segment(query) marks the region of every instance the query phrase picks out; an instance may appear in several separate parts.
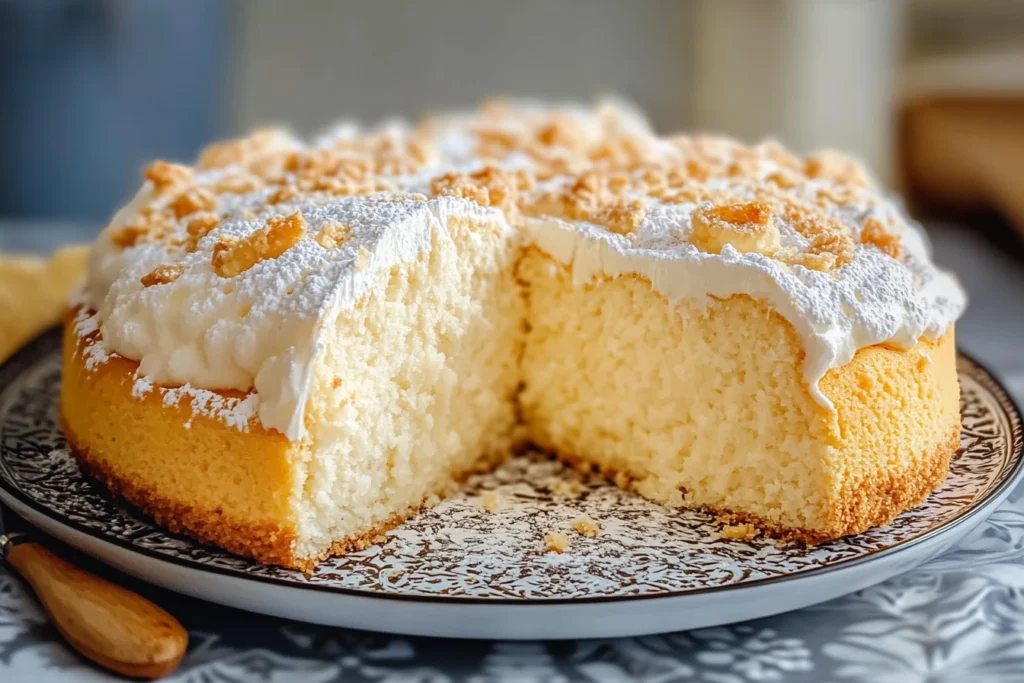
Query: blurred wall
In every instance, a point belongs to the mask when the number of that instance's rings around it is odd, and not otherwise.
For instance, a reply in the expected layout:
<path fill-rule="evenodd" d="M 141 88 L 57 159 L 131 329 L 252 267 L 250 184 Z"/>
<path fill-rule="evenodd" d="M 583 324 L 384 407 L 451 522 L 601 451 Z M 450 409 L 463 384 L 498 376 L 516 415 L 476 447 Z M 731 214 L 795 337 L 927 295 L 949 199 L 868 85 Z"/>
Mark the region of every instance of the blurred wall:
<path fill-rule="evenodd" d="M 678 0 L 625 1 L 621 0 L 454 0 L 408 1 L 256 0 L 239 4 L 238 49 L 232 119 L 239 132 L 268 121 L 286 121 L 306 134 L 343 116 L 369 121 L 388 115 L 413 116 L 428 110 L 470 105 L 489 96 L 504 94 L 571 99 L 612 91 L 631 98 L 647 110 L 655 124 L 664 130 L 681 128 L 686 122 L 692 4 Z"/>

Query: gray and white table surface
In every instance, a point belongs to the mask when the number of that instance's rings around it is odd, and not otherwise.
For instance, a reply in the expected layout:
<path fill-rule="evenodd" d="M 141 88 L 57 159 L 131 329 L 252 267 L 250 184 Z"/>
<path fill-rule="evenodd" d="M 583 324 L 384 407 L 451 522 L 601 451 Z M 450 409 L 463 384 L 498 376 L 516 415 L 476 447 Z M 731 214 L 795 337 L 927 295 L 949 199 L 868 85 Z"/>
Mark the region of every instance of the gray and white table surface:
<path fill-rule="evenodd" d="M 490 681 L 702 681 L 712 683 L 744 683 L 750 681 L 872 681 L 877 683 L 1024 681 L 1024 490 L 1019 490 L 956 549 L 903 576 L 828 603 L 782 615 L 718 628 L 607 641 L 529 642 L 452 641 L 386 635 L 317 626 L 256 615 L 197 601 L 115 577 L 151 597 L 177 615 L 192 635 L 189 654 L 170 681 L 194 683 L 239 683 L 251 681 L 394 681 L 399 682 Z M 957 329 L 959 345 L 993 369 L 1019 401 L 1024 403 L 1024 357 L 1019 353 L 1024 330 L 1024 264 L 969 230 L 946 224 L 929 225 L 938 261 L 958 272 L 971 297 L 971 306 Z M 84 661 L 65 646 L 24 584 L 0 563 L 0 682 L 116 681 Z M 44 241 L 80 236 L 71 225 L 29 233 L 15 227 L 0 227 L 0 249 L 45 249 Z M 113 575 L 111 571 L 92 565 L 100 574 Z"/>

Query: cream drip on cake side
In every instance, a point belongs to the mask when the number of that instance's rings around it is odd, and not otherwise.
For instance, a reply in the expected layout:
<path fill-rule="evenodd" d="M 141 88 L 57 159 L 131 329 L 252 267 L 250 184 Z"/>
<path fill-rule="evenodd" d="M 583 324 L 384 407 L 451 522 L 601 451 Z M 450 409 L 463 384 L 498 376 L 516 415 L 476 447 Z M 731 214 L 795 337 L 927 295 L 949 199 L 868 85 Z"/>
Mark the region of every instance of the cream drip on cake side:
<path fill-rule="evenodd" d="M 484 138 L 475 129 L 480 115 L 461 115 L 427 122 L 433 147 L 422 155 L 420 167 L 380 173 L 385 189 L 342 198 L 309 191 L 275 200 L 280 188 L 260 186 L 243 193 L 212 191 L 240 173 L 236 165 L 196 173 L 195 187 L 210 188 L 213 205 L 204 208 L 220 217 L 213 230 L 199 236 L 191 251 L 160 240 L 118 245 L 118 237 L 145 208 L 160 210 L 176 197 L 161 197 L 151 181 L 114 219 L 94 246 L 90 261 L 87 302 L 97 313 L 104 350 L 138 361 L 141 381 L 166 386 L 187 385 L 196 389 L 254 391 L 260 423 L 297 441 L 305 435 L 304 414 L 324 324 L 358 302 L 382 271 L 410 261 L 430 246 L 431 235 L 454 217 L 487 218 L 524 244 L 533 244 L 570 268 L 576 283 L 635 272 L 672 301 L 744 294 L 765 300 L 794 326 L 804 343 L 806 381 L 821 403 L 829 402 L 816 388 L 825 371 L 848 363 L 859 349 L 882 343 L 909 349 L 922 337 L 936 340 L 954 321 L 966 303 L 956 279 L 933 266 L 924 241 L 893 203 L 872 185 L 853 202 L 821 211 L 858 239 L 869 219 L 889 226 L 902 243 L 900 261 L 857 239 L 847 262 L 834 270 L 817 270 L 725 245 L 717 254 L 696 247 L 692 239 L 692 214 L 715 203 L 707 200 L 670 202 L 636 193 L 644 203 L 646 215 L 627 236 L 588 221 L 538 213 L 504 212 L 456 197 L 412 197 L 410 193 L 430 193 L 431 180 L 450 172 L 469 173 L 490 164 L 511 170 L 532 168 L 535 160 L 520 148 L 483 162 L 474 152 Z M 230 277 L 221 277 L 211 265 L 220 244 L 239 242 L 263 229 L 271 218 L 298 213 L 303 217 L 305 233 L 275 258 L 267 258 Z M 622 129 L 653 158 L 672 158 L 678 147 L 652 134 L 635 114 L 605 109 L 566 111 L 589 145 Z M 761 157 L 741 179 L 713 179 L 703 185 L 742 199 L 781 167 Z M 318 138 L 310 149 L 286 134 L 276 134 L 269 151 L 317 149 L 362 136 L 356 125 L 346 124 Z M 770 217 L 782 248 L 805 249 L 808 241 L 782 215 Z M 577 171 L 555 174 L 522 194 L 529 200 L 580 175 Z M 326 249 L 317 238 L 330 226 L 345 226 L 351 233 L 343 243 Z M 165 266 L 174 266 L 174 279 L 147 287 L 141 280 Z M 413 128 L 391 124 L 383 133 L 403 145 Z M 828 181 L 809 181 L 792 192 L 814 193 L 832 191 Z M 196 213 L 182 215 L 167 231 L 183 236 Z M 508 119 L 509 136 L 518 135 L 519 118 Z M 544 118 L 545 109 L 530 115 Z"/>

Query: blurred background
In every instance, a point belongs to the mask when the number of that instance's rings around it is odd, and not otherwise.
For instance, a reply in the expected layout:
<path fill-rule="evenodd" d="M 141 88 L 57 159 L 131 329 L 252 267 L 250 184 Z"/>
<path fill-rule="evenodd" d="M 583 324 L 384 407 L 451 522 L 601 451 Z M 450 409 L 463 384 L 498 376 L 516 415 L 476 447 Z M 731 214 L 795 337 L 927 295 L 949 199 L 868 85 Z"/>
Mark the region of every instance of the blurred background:
<path fill-rule="evenodd" d="M 949 195 L 965 208 L 990 203 L 1024 221 L 1024 208 L 1006 198 L 981 167 L 943 173 L 931 167 L 955 159 L 958 165 L 982 164 L 959 153 L 950 135 L 984 138 L 998 109 L 1008 104 L 1015 142 L 1024 147 L 1024 0 L 516 0 L 432 0 L 428 3 L 393 0 L 0 0 L 0 175 L 0 217 L 99 224 L 136 188 L 142 164 L 156 156 L 188 161 L 205 142 L 268 122 L 283 122 L 306 134 L 344 116 L 369 121 L 390 115 L 415 116 L 434 109 L 467 106 L 496 93 L 580 100 L 611 91 L 636 101 L 663 133 L 686 128 L 726 132 L 751 142 L 769 134 L 802 151 L 829 145 L 860 155 L 886 183 L 906 186 L 933 200 Z M 971 120 L 989 121 L 971 132 Z"/>
<path fill-rule="evenodd" d="M 63 242 L 87 241 L 138 185 L 141 167 L 155 157 L 189 161 L 205 143 L 272 121 L 309 134 L 344 116 L 370 121 L 393 115 L 413 117 L 440 108 L 466 107 L 495 94 L 567 100 L 615 92 L 640 104 L 660 131 L 703 130 L 728 133 L 749 142 L 771 135 L 800 151 L 833 146 L 860 156 L 883 182 L 909 197 L 916 216 L 925 216 L 940 259 L 960 271 L 974 299 L 967 321 L 1021 286 L 1020 234 L 1024 234 L 1024 0 L 429 0 L 175 0 L 0 0 L 0 252 L 44 252 Z M 1016 337 L 1022 330 L 967 325 L 967 334 Z M 977 286 L 994 292 L 979 300 Z"/>

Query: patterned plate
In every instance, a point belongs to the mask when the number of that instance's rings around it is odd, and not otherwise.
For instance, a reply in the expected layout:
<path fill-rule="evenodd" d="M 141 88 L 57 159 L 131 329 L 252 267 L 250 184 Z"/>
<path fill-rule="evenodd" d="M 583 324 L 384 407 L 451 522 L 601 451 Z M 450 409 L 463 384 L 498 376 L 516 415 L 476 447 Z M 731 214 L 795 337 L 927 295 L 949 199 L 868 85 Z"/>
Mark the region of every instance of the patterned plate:
<path fill-rule="evenodd" d="M 889 526 L 809 549 L 761 539 L 745 542 L 721 539 L 720 526 L 706 513 L 670 511 L 597 479 L 586 479 L 537 454 L 513 460 L 492 474 L 476 476 L 459 494 L 388 533 L 378 546 L 323 563 L 312 575 L 261 565 L 162 530 L 136 511 L 114 502 L 102 488 L 81 474 L 60 431 L 56 409 L 60 377 L 59 333 L 45 333 L 0 369 L 0 498 L 52 534 L 132 574 L 191 595 L 271 614 L 326 623 L 409 633 L 487 637 L 575 637 L 631 634 L 708 625 L 784 611 L 853 591 L 916 565 L 960 539 L 1005 497 L 1022 472 L 1022 420 L 1006 393 L 985 369 L 965 357 L 959 358 L 964 426 L 961 449 L 953 460 L 949 480 L 920 507 L 905 513 Z M 545 552 L 545 535 L 564 532 L 571 543 L 565 554 Z M 601 530 L 594 539 L 572 529 L 579 519 L 596 520 Z"/>

